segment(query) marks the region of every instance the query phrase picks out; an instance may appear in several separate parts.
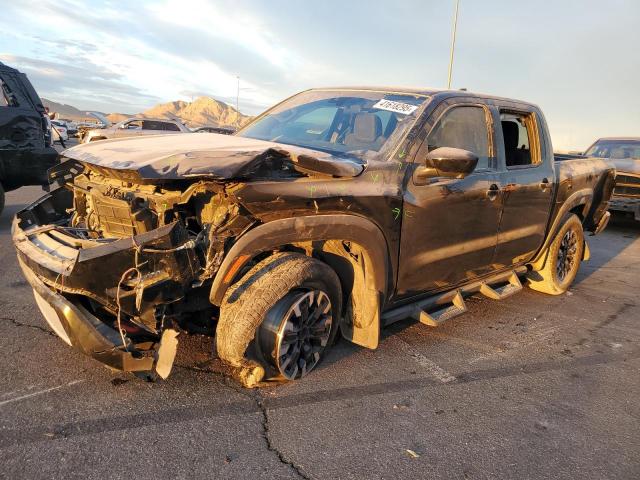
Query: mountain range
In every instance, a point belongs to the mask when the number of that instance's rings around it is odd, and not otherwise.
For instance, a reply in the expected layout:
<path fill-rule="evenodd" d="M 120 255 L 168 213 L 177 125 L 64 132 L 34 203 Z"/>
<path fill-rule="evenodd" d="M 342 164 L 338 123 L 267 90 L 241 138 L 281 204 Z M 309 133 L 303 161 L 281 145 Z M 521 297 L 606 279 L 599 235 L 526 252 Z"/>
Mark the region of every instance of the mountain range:
<path fill-rule="evenodd" d="M 167 118 L 172 119 L 177 117 L 190 127 L 209 125 L 214 126 L 231 126 L 242 125 L 252 118 L 239 112 L 231 106 L 221 101 L 208 97 L 200 97 L 189 103 L 181 100 L 158 104 L 143 112 L 135 114 L 113 113 L 104 114 L 113 124 L 130 117 Z M 50 111 L 57 112 L 60 118 L 81 121 L 89 118 L 86 112 L 70 105 L 60 103 L 44 98 L 43 103 Z"/>

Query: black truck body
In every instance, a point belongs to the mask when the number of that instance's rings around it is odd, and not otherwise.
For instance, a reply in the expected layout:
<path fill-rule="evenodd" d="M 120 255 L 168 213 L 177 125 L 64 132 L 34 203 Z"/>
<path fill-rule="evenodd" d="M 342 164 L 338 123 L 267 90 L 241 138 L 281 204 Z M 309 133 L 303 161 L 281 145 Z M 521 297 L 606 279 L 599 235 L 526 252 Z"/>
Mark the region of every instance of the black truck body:
<path fill-rule="evenodd" d="M 464 296 L 478 292 L 499 300 L 521 288 L 519 277 L 527 272 L 532 283 L 545 281 L 550 264 L 561 275 L 562 265 L 589 257 L 581 230 L 597 233 L 606 226 L 608 201 L 615 181 L 615 169 L 603 160 L 554 157 L 546 122 L 539 108 L 528 103 L 465 92 L 376 88 L 349 88 L 305 91 L 264 113 L 234 135 L 192 134 L 103 141 L 66 150 L 66 161 L 50 171 L 51 192 L 15 216 L 13 234 L 19 261 L 50 324 L 66 342 L 116 369 L 168 374 L 175 350 L 175 334 L 180 331 L 217 331 L 218 354 L 237 369 L 247 386 L 263 377 L 249 351 L 252 345 L 287 379 L 304 375 L 339 328 L 346 339 L 368 348 L 377 347 L 383 325 L 411 316 L 432 327 L 464 311 Z M 314 344 L 306 327 L 293 347 L 313 352 L 293 370 L 279 363 L 288 329 L 272 319 L 289 297 L 301 294 L 320 299 L 325 291 L 332 302 L 314 317 L 331 315 L 320 343 Z M 280 268 L 277 280 L 284 290 L 277 294 L 259 283 Z M 287 283 L 287 275 L 310 275 L 315 267 L 324 280 Z M 578 240 L 565 244 L 577 235 L 564 232 L 571 221 L 579 222 Z M 234 330 L 255 317 L 249 334 Z M 310 286 L 339 284 L 339 293 Z M 254 296 L 254 304 L 241 302 L 243 293 Z M 278 129 L 278 138 L 264 139 L 273 128 Z M 263 295 L 277 295 L 261 307 Z M 323 110 L 308 110 L 320 101 Z M 292 137 L 307 139 L 293 145 Z M 285 315 L 300 308 L 296 302 Z M 305 122 L 290 120 L 305 115 Z"/>
<path fill-rule="evenodd" d="M 44 107 L 41 100 L 26 76 L 17 70 L 0 63 L 0 212 L 2 208 L 2 192 L 28 185 L 43 185 L 47 183 L 47 170 L 57 163 L 58 154 L 51 144 L 51 132 L 48 124 Z"/>

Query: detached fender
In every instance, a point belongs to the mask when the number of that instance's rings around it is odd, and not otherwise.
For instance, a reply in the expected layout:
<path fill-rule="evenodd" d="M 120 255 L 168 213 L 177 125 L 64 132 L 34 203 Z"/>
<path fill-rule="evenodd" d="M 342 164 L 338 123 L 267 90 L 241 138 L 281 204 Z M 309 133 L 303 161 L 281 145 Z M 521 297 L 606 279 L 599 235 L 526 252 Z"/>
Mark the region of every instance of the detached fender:
<path fill-rule="evenodd" d="M 355 215 L 333 214 L 325 215 L 303 216 L 277 220 L 256 227 L 239 238 L 229 251 L 214 278 L 210 295 L 210 302 L 219 306 L 227 289 L 236 280 L 237 274 L 249 261 L 260 253 L 273 250 L 284 245 L 298 242 L 313 241 L 342 240 L 357 243 L 362 249 L 363 254 L 364 292 L 359 295 L 360 301 L 353 307 L 358 309 L 357 321 L 343 329 L 343 335 L 354 343 L 370 348 L 377 348 L 380 332 L 380 313 L 383 301 L 391 284 L 391 270 L 389 252 L 386 240 L 380 228 L 369 220 Z"/>

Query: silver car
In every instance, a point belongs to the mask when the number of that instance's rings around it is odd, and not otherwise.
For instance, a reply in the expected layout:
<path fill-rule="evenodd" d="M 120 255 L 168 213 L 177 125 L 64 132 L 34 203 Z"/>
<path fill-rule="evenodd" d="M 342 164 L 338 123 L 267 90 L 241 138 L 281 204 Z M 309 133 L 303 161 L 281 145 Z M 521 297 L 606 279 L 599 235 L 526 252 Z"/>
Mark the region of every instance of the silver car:
<path fill-rule="evenodd" d="M 617 171 L 615 188 L 610 201 L 609 210 L 630 213 L 634 216 L 635 220 L 640 221 L 640 137 L 617 137 L 613 138 L 602 138 L 598 140 L 585 152 L 586 156 L 606 158 L 615 166 Z"/>
<path fill-rule="evenodd" d="M 132 117 L 115 124 L 110 127 L 94 129 L 87 131 L 83 138 L 83 143 L 87 143 L 93 141 L 116 138 L 134 137 L 144 135 L 152 135 L 191 132 L 188 128 L 178 121 L 166 119 L 138 118 Z"/>

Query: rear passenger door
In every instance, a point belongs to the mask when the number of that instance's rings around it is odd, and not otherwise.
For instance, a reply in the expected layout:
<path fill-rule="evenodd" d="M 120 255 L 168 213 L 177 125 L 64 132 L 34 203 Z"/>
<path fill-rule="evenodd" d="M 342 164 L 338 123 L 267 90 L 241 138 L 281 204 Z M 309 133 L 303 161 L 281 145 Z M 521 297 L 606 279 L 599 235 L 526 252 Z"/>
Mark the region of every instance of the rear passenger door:
<path fill-rule="evenodd" d="M 544 134 L 546 128 L 543 117 L 534 109 L 525 107 L 507 108 L 498 106 L 497 114 L 501 120 L 498 127 L 499 146 L 502 176 L 503 212 L 498 237 L 498 244 L 495 256 L 495 262 L 500 268 L 530 260 L 543 243 L 549 218 L 555 182 L 555 173 L 550 143 Z"/>
<path fill-rule="evenodd" d="M 423 162 L 425 153 L 439 147 L 454 147 L 471 151 L 480 158 L 475 171 L 463 179 L 433 178 L 425 185 L 417 184 L 412 177 L 404 191 L 404 209 L 402 219 L 400 262 L 397 289 L 399 295 L 408 296 L 438 290 L 444 290 L 490 272 L 494 269 L 492 264 L 501 212 L 500 177 L 494 145 L 493 120 L 489 107 L 469 99 L 437 107 L 427 122 L 433 125 L 417 154 L 413 167 Z"/>

